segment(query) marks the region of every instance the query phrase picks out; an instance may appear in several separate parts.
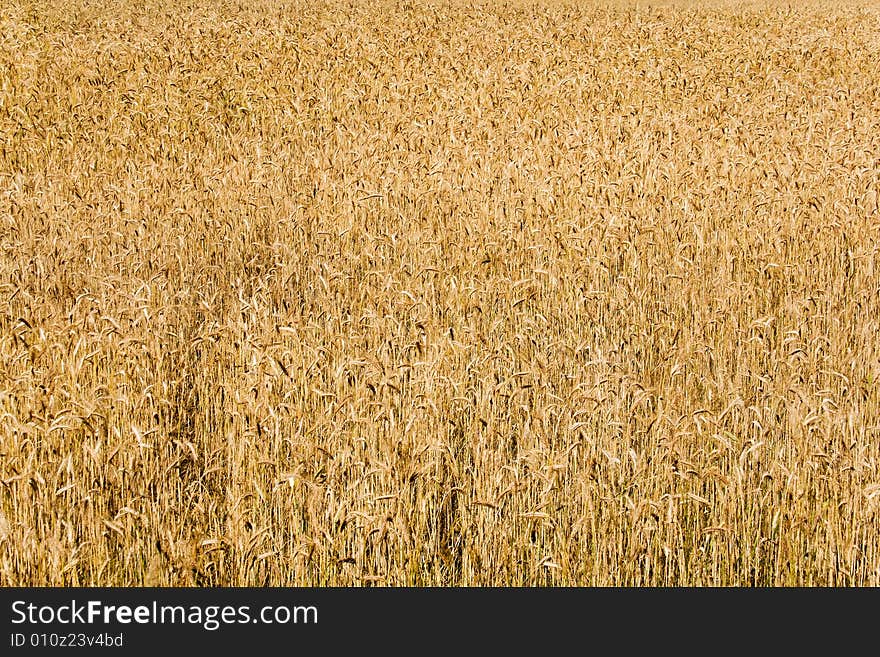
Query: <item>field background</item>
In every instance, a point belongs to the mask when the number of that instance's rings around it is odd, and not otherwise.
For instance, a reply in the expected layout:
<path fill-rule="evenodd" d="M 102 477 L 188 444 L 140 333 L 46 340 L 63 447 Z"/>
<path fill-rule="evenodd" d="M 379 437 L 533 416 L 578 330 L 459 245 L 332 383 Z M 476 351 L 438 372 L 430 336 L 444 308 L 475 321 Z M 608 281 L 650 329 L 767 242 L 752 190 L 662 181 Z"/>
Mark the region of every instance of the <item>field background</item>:
<path fill-rule="evenodd" d="M 586 585 L 880 585 L 880 250 L 880 6 L 867 3 L 635 3 L 313 1 L 6 0 L 0 7 L 0 585 Z"/>

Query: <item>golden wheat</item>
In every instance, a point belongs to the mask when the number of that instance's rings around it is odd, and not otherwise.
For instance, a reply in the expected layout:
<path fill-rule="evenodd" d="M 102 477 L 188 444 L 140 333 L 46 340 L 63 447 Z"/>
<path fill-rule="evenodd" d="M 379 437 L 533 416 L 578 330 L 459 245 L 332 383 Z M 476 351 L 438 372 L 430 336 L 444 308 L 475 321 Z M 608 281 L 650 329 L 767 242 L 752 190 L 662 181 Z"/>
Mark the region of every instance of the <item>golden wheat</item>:
<path fill-rule="evenodd" d="M 0 7 L 0 579 L 2 585 L 880 585 L 880 252 L 880 75 L 880 10 L 875 4 L 676 3 L 432 2 L 10 0 Z"/>

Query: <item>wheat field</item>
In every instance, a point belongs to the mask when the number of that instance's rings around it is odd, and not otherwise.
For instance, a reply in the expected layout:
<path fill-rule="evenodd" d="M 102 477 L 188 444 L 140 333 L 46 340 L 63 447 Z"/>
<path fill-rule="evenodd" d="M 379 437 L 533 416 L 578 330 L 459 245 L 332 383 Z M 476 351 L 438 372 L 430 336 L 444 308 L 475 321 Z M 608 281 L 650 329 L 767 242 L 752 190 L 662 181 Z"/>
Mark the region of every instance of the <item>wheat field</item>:
<path fill-rule="evenodd" d="M 656 586 L 880 585 L 880 73 L 880 5 L 869 3 L 534 2 L 255 0 L 9 0 L 0 6 L 0 585 Z"/>

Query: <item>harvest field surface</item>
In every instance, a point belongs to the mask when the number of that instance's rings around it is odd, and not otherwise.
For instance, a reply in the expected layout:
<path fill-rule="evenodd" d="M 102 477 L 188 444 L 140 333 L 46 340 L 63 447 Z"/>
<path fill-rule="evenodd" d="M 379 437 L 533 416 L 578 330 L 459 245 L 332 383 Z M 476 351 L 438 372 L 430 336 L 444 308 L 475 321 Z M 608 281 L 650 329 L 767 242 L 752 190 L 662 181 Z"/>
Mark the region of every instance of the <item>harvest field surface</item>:
<path fill-rule="evenodd" d="M 444 585 L 880 585 L 880 4 L 864 2 L 534 2 L 255 0 L 5 0 L 0 7 L 0 585 Z"/>

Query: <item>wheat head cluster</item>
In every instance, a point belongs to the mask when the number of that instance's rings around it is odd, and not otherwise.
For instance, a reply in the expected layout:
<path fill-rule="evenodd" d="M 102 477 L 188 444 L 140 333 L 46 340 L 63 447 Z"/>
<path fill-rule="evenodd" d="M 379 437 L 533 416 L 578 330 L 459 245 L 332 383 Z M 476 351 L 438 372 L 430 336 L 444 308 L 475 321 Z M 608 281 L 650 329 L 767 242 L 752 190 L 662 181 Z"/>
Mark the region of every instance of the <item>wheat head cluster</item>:
<path fill-rule="evenodd" d="M 0 585 L 442 585 L 880 585 L 880 207 L 880 8 L 874 3 L 675 3 L 429 0 L 8 0 L 0 8 Z"/>

